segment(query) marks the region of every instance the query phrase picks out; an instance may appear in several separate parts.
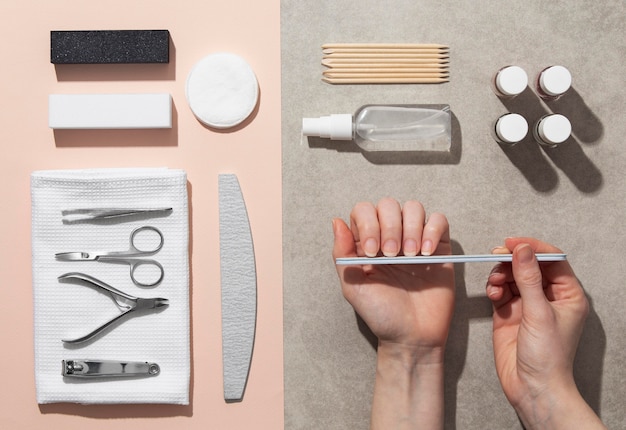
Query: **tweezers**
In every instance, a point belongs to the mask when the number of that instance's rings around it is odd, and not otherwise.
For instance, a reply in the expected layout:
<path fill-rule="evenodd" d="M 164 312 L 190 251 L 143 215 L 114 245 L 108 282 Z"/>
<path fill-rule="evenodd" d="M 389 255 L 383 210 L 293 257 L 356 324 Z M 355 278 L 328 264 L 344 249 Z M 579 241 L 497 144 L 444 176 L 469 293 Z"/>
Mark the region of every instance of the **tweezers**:
<path fill-rule="evenodd" d="M 386 257 L 356 257 L 336 258 L 336 265 L 358 265 L 381 264 L 431 264 L 454 263 L 491 262 L 512 262 L 512 254 L 485 254 L 483 255 L 446 255 L 418 256 L 412 257 L 408 256 Z M 552 253 L 537 253 L 536 257 L 538 261 L 546 262 L 551 261 L 562 261 L 567 259 L 566 254 Z"/>
<path fill-rule="evenodd" d="M 62 211 L 62 219 L 63 223 L 73 223 L 97 220 L 143 215 L 167 214 L 171 213 L 173 209 L 170 207 L 160 207 L 158 208 L 83 208 L 67 210 Z"/>
<path fill-rule="evenodd" d="M 134 315 L 139 311 L 159 308 L 164 306 L 168 306 L 168 300 L 163 298 L 139 298 L 125 293 L 91 276 L 84 274 L 75 272 L 65 274 L 58 277 L 59 281 L 79 281 L 82 283 L 95 288 L 105 293 L 108 293 L 116 306 L 123 312 L 89 333 L 79 338 L 68 340 L 63 340 L 64 343 L 73 344 L 81 343 L 91 339 L 124 317 L 128 317 Z"/>

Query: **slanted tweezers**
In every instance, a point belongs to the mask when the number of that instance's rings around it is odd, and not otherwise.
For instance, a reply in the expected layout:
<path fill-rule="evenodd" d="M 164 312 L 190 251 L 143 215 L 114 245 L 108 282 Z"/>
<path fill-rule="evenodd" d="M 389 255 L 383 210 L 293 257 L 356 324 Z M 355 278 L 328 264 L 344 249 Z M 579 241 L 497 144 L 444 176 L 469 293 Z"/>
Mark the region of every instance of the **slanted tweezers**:
<path fill-rule="evenodd" d="M 170 207 L 158 207 L 156 208 L 84 208 L 65 210 L 62 211 L 62 219 L 63 223 L 68 224 L 85 222 L 109 219 L 120 218 L 135 216 L 152 216 L 167 215 L 174 210 Z"/>

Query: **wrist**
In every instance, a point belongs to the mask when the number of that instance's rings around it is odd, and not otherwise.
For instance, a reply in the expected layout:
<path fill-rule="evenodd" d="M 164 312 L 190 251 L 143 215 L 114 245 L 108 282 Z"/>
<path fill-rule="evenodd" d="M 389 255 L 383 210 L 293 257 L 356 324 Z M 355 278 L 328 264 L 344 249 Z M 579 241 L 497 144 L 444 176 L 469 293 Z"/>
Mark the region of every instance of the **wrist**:
<path fill-rule="evenodd" d="M 426 367 L 430 366 L 435 367 L 438 365 L 443 366 L 445 349 L 445 346 L 428 347 L 409 345 L 393 342 L 379 341 L 377 351 L 378 361 L 383 360 L 389 360 L 403 365 L 414 370 L 418 370 L 422 367 Z"/>
<path fill-rule="evenodd" d="M 556 387 L 547 387 L 534 395 L 529 395 L 524 398 L 514 407 L 526 429 L 533 430 L 570 428 L 604 428 L 595 413 L 587 404 L 580 394 L 573 380 Z"/>
<path fill-rule="evenodd" d="M 412 346 L 381 342 L 378 347 L 374 399 L 372 407 L 372 429 L 403 428 L 426 428 L 430 429 L 443 428 L 443 380 L 444 376 L 443 353 L 443 348 L 416 348 Z"/>

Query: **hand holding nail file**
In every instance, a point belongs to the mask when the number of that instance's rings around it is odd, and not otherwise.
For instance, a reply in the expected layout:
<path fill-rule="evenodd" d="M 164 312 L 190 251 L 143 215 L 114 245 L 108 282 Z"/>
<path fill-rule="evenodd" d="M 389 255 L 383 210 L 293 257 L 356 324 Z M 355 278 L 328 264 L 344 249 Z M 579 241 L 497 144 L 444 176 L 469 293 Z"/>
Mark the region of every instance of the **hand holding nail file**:
<path fill-rule="evenodd" d="M 512 254 L 483 254 L 481 255 L 443 255 L 421 256 L 372 257 L 352 257 L 336 258 L 336 265 L 356 265 L 379 264 L 431 264 L 454 263 L 491 262 L 512 262 Z M 536 253 L 537 261 L 543 262 L 554 261 L 561 261 L 566 260 L 566 254 L 552 253 Z"/>

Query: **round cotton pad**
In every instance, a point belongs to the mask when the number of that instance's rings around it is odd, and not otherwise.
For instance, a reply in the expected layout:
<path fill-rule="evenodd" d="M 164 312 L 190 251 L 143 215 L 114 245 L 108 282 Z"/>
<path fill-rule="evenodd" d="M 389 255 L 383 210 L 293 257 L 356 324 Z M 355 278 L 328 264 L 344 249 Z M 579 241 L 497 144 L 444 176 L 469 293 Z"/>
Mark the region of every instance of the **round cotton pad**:
<path fill-rule="evenodd" d="M 259 91 L 256 77 L 252 69 L 244 59 L 234 54 L 228 53 L 217 53 L 205 57 L 196 64 L 189 74 L 186 86 L 186 97 L 192 111 L 199 121 L 210 127 L 219 128 L 228 128 L 238 125 L 248 118 L 257 104 Z"/>

